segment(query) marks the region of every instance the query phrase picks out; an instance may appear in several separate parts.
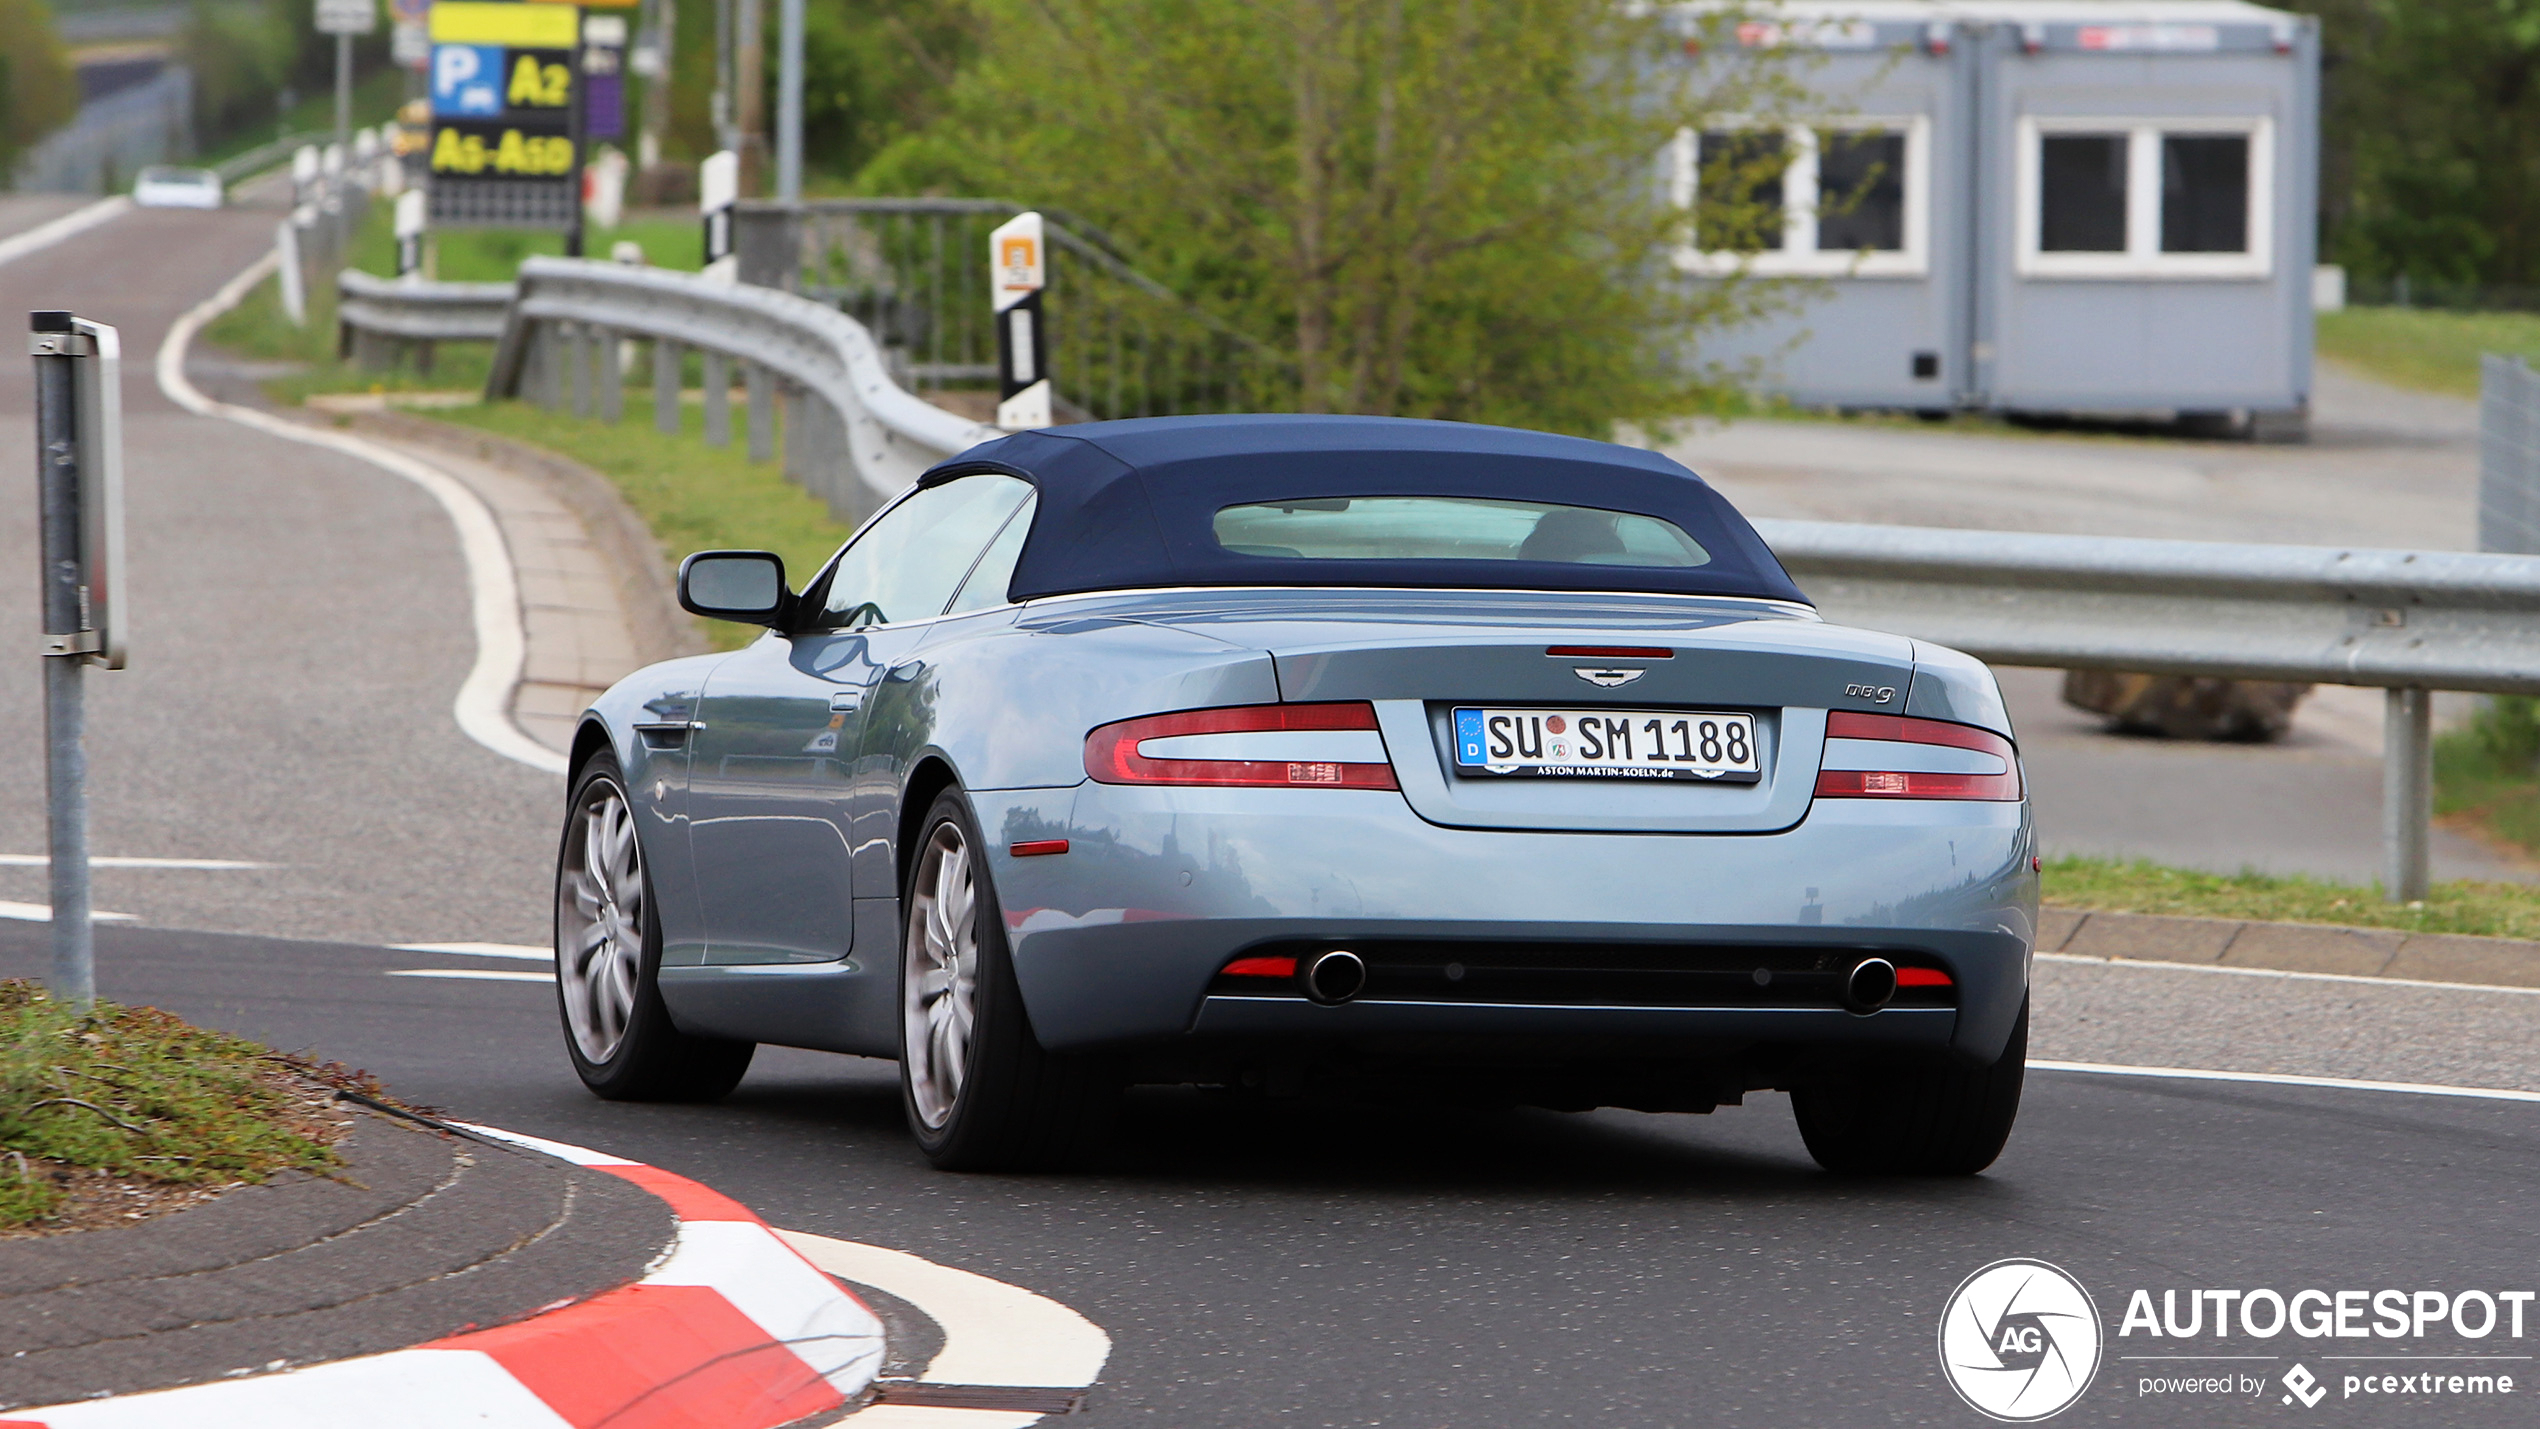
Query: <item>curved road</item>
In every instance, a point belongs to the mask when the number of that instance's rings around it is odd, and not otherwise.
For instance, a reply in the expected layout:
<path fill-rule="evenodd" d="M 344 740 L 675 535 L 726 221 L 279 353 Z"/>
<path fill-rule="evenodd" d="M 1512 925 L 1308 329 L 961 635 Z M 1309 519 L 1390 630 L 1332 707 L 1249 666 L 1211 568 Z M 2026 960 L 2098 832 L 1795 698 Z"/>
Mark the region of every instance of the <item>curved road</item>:
<path fill-rule="evenodd" d="M 17 330 L 29 309 L 68 308 L 122 330 L 132 623 L 132 668 L 89 678 L 94 851 L 105 856 L 253 861 L 271 868 L 215 871 L 100 868 L 95 905 L 151 924 L 379 942 L 542 939 L 560 779 L 493 757 L 458 730 L 450 704 L 474 657 L 465 572 L 449 520 L 425 493 L 373 466 L 174 408 L 151 381 L 151 361 L 170 324 L 270 247 L 277 212 L 243 207 L 223 212 L 136 211 L 0 266 L 0 317 Z M 30 794 L 0 803 L 0 855 L 43 852 L 41 706 L 31 633 L 0 666 L 0 724 L 24 734 L 0 747 L 0 785 Z M 36 631 L 33 503 L 0 502 L 0 574 L 0 622 L 0 631 Z M 0 459 L 22 473 L 33 452 L 30 368 L 23 357 L 0 363 Z M 42 868 L 0 866 L 0 900 L 42 902 Z"/>
<path fill-rule="evenodd" d="M 1088 1406 L 1094 1423 L 1177 1425 L 1979 1424 L 1944 1384 L 1933 1346 L 1942 1305 L 1962 1277 L 1996 1258 L 2041 1257 L 2078 1274 L 2112 1328 L 2134 1288 L 2539 1289 L 2540 1104 L 2282 1085 L 2037 1072 L 2012 1149 L 1988 1176 L 1952 1183 L 1845 1182 L 1813 1170 L 1776 1095 L 1709 1117 L 1511 1112 L 1379 1103 L 1234 1104 L 1179 1090 L 1139 1093 L 1115 1149 L 1092 1170 L 1067 1176 L 953 1177 L 928 1171 L 900 1130 L 894 1068 L 862 1059 L 770 1051 L 720 1107 L 621 1107 L 584 1096 L 559 1051 L 550 991 L 532 962 L 386 951 L 383 942 L 540 939 L 556 783 L 469 743 L 447 712 L 472 654 L 455 540 L 427 499 L 385 473 L 169 409 L 142 380 L 128 385 L 139 630 L 135 669 L 93 680 L 100 852 L 265 861 L 267 870 L 101 872 L 100 904 L 145 920 L 99 931 L 102 991 L 373 1069 L 408 1097 L 497 1125 L 626 1154 L 710 1182 L 788 1228 L 896 1247 L 1053 1295 L 1108 1330 L 1115 1353 Z M 2528 994 L 2041 961 L 2035 1056 L 2075 1061 L 2540 1089 L 2540 998 Z M 2523 1355 L 2540 1343 L 2540 1313 L 2524 1338 L 2113 1340 L 2095 1387 L 2060 1423 L 2206 1423 L 2287 1416 L 2416 1424 L 2528 1423 L 2522 1397 L 2287 1405 L 2273 1383 L 2298 1358 L 2333 1386 L 2367 1354 Z M 67 246 L 0 267 L 0 296 L 15 308 L 64 305 L 122 324 L 135 354 L 264 243 L 271 215 L 128 215 Z M 0 694 L 17 727 L 0 853 L 41 850 L 31 650 Z M 2269 1388 L 2230 1399 L 2141 1396 L 2155 1353 L 2240 1354 Z M 0 921 L 0 976 L 42 971 L 42 925 Z M 28 448 L 23 369 L 0 364 L 0 440 Z M 0 628 L 33 629 L 29 580 L 0 579 Z M 0 513 L 0 560 L 27 565 L 24 507 Z M 0 898 L 40 899 L 41 871 L 0 867 Z M 2537 1386 L 2532 1360 L 2487 1366 Z"/>

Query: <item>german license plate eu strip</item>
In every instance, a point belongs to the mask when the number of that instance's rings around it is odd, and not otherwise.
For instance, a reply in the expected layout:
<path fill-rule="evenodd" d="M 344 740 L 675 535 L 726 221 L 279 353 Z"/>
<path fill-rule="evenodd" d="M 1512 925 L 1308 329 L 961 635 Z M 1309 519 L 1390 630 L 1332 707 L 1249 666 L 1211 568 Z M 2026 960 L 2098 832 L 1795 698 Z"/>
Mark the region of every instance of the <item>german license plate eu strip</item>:
<path fill-rule="evenodd" d="M 1709 711 L 1460 707 L 1453 711 L 1456 772 L 1470 777 L 1540 777 L 1677 780 L 1722 783 L 1759 782 L 1761 771 L 1752 715 Z"/>

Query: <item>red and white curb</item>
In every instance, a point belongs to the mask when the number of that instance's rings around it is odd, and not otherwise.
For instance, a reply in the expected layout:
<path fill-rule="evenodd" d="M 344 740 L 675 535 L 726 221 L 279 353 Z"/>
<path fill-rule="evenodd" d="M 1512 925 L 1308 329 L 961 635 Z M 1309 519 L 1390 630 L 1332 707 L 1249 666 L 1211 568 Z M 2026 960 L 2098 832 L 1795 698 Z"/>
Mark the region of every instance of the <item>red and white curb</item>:
<path fill-rule="evenodd" d="M 673 1245 L 641 1280 L 516 1322 L 396 1351 L 261 1376 L 8 1413 L 0 1429 L 272 1429 L 276 1426 L 360 1425 L 367 1429 L 446 1429 L 462 1425 L 527 1429 L 769 1429 L 839 1408 L 870 1386 L 884 1358 L 883 1326 L 868 1309 L 740 1204 L 692 1180 L 621 1158 L 487 1127 L 468 1130 L 625 1178 L 669 1202 L 679 1221 Z M 884 1423 L 858 1414 L 858 1429 Z"/>

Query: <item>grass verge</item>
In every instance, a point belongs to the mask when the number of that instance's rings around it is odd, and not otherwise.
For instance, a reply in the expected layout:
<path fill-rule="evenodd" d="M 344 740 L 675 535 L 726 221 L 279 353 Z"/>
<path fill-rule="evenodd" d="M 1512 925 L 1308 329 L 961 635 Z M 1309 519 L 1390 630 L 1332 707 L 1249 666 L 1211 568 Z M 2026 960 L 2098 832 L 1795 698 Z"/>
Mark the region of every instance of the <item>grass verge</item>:
<path fill-rule="evenodd" d="M 204 1194 L 289 1169 L 328 1172 L 340 1163 L 331 1145 L 344 1131 L 325 1072 L 240 1038 L 192 1026 L 158 1009 L 100 1003 L 86 1013 L 52 1000 L 31 982 L 0 980 L 0 1234 L 111 1223 L 190 1202 Z"/>
<path fill-rule="evenodd" d="M 789 579 L 799 586 L 852 534 L 831 515 L 825 503 L 786 480 L 777 464 L 748 462 L 737 433 L 733 447 L 718 449 L 704 443 L 701 410 L 686 406 L 679 434 L 665 435 L 653 429 L 649 393 L 630 388 L 626 420 L 613 424 L 510 402 L 434 410 L 429 416 L 557 451 L 606 474 L 645 522 L 672 563 L 695 550 L 721 548 L 772 550 L 784 557 Z M 706 629 L 717 649 L 739 648 L 763 632 L 727 622 L 708 622 Z"/>
<path fill-rule="evenodd" d="M 2526 697 L 2497 697 L 2486 701 L 2468 726 L 2439 736 L 2434 749 L 2436 815 L 2470 824 L 2492 839 L 2540 854 L 2540 704 Z"/>
<path fill-rule="evenodd" d="M 2247 871 L 2226 876 L 2151 863 L 2072 856 L 2048 860 L 2043 867 L 2043 897 L 2050 905 L 2089 910 L 2246 920 L 2306 922 L 2409 931 L 2540 939 L 2540 886 L 2462 881 L 2436 884 L 2422 903 L 2395 904 L 2384 901 L 2377 887 L 2299 876 L 2279 876 Z"/>
<path fill-rule="evenodd" d="M 2317 352 L 2390 384 L 2473 399 L 2478 394 L 2480 353 L 2495 352 L 2540 360 L 2540 314 L 2512 312 L 2474 312 L 2388 307 L 2358 307 L 2317 315 Z"/>

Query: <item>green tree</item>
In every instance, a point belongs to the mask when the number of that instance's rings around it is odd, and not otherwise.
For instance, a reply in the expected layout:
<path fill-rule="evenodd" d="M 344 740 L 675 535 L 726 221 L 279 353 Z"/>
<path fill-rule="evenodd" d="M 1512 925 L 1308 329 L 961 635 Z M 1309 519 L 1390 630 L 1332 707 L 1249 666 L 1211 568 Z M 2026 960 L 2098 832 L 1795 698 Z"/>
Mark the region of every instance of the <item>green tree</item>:
<path fill-rule="evenodd" d="M 25 148 L 70 119 L 77 111 L 79 100 L 76 76 L 46 0 L 0 0 L 0 186 L 6 186 L 17 157 Z"/>
<path fill-rule="evenodd" d="M 2295 0 L 2294 7 L 2321 17 L 2324 47 L 2323 232 L 2325 255 L 2366 276 L 2490 284 L 2540 284 L 2540 0 Z"/>
<path fill-rule="evenodd" d="M 1716 378 L 1691 357 L 1700 332 L 1741 319 L 1787 291 L 1742 279 L 1684 282 L 1666 264 L 1687 220 L 1668 200 L 1664 159 L 1678 134 L 1726 112 L 1770 122 L 1807 98 L 1780 52 L 1691 43 L 1660 16 L 1597 0 L 1285 0 L 1239 6 L 1211 0 L 980 0 L 980 52 L 953 86 L 943 118 L 889 148 L 858 180 L 866 191 L 987 193 L 1063 209 L 1103 227 L 1154 274 L 1284 357 L 1291 374 L 1284 400 L 1302 410 L 1431 416 L 1603 434 L 1617 421 L 1680 415 L 1716 393 Z M 1761 204 L 1715 199 L 1705 227 L 1752 230 L 1767 220 Z"/>

